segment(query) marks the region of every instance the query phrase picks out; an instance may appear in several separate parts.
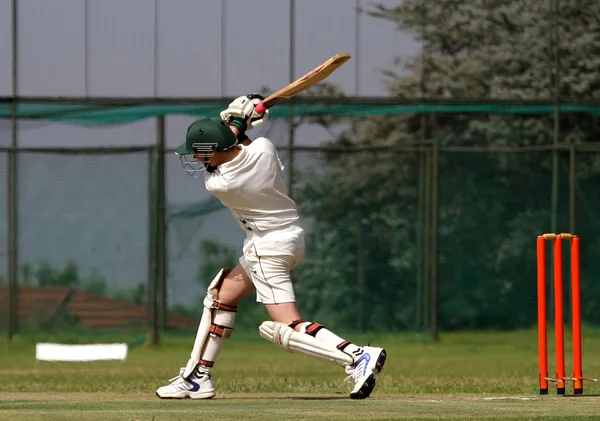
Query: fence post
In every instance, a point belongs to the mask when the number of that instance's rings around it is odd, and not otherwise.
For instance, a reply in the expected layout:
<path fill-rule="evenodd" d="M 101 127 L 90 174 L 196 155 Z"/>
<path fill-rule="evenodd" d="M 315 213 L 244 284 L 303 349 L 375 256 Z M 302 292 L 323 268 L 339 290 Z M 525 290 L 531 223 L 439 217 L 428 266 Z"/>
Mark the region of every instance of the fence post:
<path fill-rule="evenodd" d="M 156 257 L 157 315 L 158 328 L 162 329 L 166 328 L 167 322 L 167 305 L 166 264 L 167 259 L 166 254 L 166 190 L 165 157 L 166 142 L 165 121 L 165 116 L 157 116 L 157 126 L 156 167 L 155 171 L 156 177 L 156 229 Z"/>
<path fill-rule="evenodd" d="M 7 202 L 8 203 L 7 226 L 7 251 L 6 256 L 7 260 L 8 294 L 8 323 L 7 330 L 9 343 L 18 330 L 18 222 L 18 186 L 17 179 L 18 175 L 17 164 L 17 139 L 18 133 L 17 101 L 15 97 L 13 100 L 12 123 L 12 140 L 11 149 L 8 153 Z"/>
<path fill-rule="evenodd" d="M 368 295 L 366 292 L 366 273 L 365 262 L 364 231 L 361 219 L 363 218 L 359 215 L 359 220 L 356 229 L 356 253 L 357 289 L 359 296 L 357 303 L 358 322 L 357 325 L 359 332 L 364 332 L 365 328 L 365 299 Z"/>
<path fill-rule="evenodd" d="M 431 236 L 430 247 L 431 282 L 430 289 L 430 309 L 431 313 L 430 318 L 432 340 L 436 342 L 439 341 L 438 320 L 438 255 L 437 247 L 438 237 L 438 187 L 439 145 L 437 140 L 434 140 L 432 148 L 432 158 L 431 163 L 432 167 L 431 186 L 431 221 L 430 232 Z"/>
<path fill-rule="evenodd" d="M 423 292 L 424 290 L 424 267 L 425 263 L 424 242 L 424 212 L 426 199 L 425 198 L 425 177 L 426 151 L 421 149 L 417 152 L 418 168 L 418 186 L 417 207 L 416 242 L 416 284 L 415 326 L 417 330 L 424 330 Z M 422 131 L 425 123 L 422 122 Z"/>
<path fill-rule="evenodd" d="M 8 206 L 7 221 L 7 248 L 8 292 L 8 339 L 10 343 L 18 330 L 18 218 L 18 185 L 17 181 L 18 173 L 17 149 L 18 145 L 18 75 L 17 8 L 17 0 L 12 1 L 12 45 L 13 49 L 12 56 L 12 94 L 11 137 L 11 149 L 8 154 L 7 201 Z"/>
<path fill-rule="evenodd" d="M 423 153 L 424 164 L 423 209 L 424 213 L 423 222 L 423 239 L 422 243 L 423 249 L 423 275 L 422 298 L 422 312 L 423 332 L 427 331 L 430 327 L 430 317 L 431 313 L 430 306 L 431 302 L 430 298 L 430 278 L 431 260 L 430 261 L 431 222 L 431 154 L 429 145 L 426 145 Z"/>
<path fill-rule="evenodd" d="M 158 344 L 159 340 L 157 312 L 157 263 L 156 259 L 157 253 L 157 238 L 156 225 L 157 215 L 156 198 L 157 194 L 156 183 L 157 176 L 156 165 L 156 156 L 157 152 L 156 147 L 149 150 L 148 159 L 149 174 L 148 195 L 148 228 L 149 232 L 147 282 L 147 301 L 146 305 L 147 309 L 148 344 L 153 346 Z"/>
<path fill-rule="evenodd" d="M 293 148 L 294 144 L 295 131 L 294 120 L 294 103 L 293 98 L 289 100 L 288 108 L 288 163 L 287 167 L 288 175 L 288 195 L 293 198 L 294 161 L 293 158 L 294 152 Z M 294 81 L 295 61 L 295 0 L 290 0 L 290 7 L 289 22 L 290 26 L 289 37 L 290 48 L 289 65 L 289 79 L 290 83 Z"/>
<path fill-rule="evenodd" d="M 569 176 L 569 216 L 570 220 L 569 227 L 569 232 L 574 234 L 576 229 L 575 225 L 576 217 L 575 218 L 576 209 L 576 148 L 575 144 L 570 144 L 570 153 Z"/>
<path fill-rule="evenodd" d="M 554 112 L 553 139 L 554 151 L 553 149 L 552 180 L 551 207 L 551 232 L 558 232 L 557 226 L 559 195 L 559 151 L 558 147 L 560 142 L 560 65 L 559 38 L 558 15 L 559 0 L 550 0 L 551 19 L 550 26 L 550 42 L 554 60 L 552 67 L 554 71 L 551 79 L 553 86 Z"/>

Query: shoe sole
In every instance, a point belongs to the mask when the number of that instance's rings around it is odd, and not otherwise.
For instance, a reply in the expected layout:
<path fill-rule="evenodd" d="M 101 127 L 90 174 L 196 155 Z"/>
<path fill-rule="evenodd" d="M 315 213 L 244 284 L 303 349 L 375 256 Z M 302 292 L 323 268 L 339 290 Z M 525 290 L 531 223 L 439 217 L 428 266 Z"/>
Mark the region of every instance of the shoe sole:
<path fill-rule="evenodd" d="M 382 349 L 381 353 L 380 354 L 376 363 L 375 368 L 377 370 L 377 374 L 379 374 L 383 369 L 387 357 L 385 349 Z"/>
<path fill-rule="evenodd" d="M 360 389 L 355 393 L 351 393 L 350 396 L 351 399 L 365 399 L 369 397 L 371 393 L 374 389 L 376 384 L 376 379 L 375 374 L 371 374 L 367 379 Z M 378 375 L 383 369 L 387 356 L 384 348 L 380 353 L 376 362 L 375 366 L 375 370 Z"/>
<path fill-rule="evenodd" d="M 158 398 L 167 400 L 170 399 L 176 399 L 180 400 L 187 399 L 211 399 L 217 395 L 215 393 L 201 394 L 195 395 L 193 396 L 188 393 L 184 394 L 180 396 L 161 396 L 157 393 L 155 393 Z"/>

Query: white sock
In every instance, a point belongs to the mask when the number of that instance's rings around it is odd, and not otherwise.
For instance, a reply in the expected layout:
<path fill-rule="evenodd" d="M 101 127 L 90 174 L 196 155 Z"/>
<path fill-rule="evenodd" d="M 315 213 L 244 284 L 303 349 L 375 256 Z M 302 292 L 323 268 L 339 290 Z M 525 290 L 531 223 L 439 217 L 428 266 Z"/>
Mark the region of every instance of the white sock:
<path fill-rule="evenodd" d="M 309 322 L 305 322 L 301 325 L 300 332 L 308 334 L 314 337 L 320 342 L 330 347 L 338 349 L 354 358 L 360 356 L 364 352 L 362 348 L 338 336 L 318 323 Z"/>

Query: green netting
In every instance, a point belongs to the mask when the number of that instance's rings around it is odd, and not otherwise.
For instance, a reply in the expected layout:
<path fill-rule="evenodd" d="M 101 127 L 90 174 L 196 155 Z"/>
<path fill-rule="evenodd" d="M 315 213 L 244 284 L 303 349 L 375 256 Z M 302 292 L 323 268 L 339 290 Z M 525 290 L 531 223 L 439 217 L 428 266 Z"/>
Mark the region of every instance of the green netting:
<path fill-rule="evenodd" d="M 80 155 L 19 153 L 18 214 L 19 229 L 18 246 L 19 250 L 18 281 L 22 302 L 27 303 L 19 312 L 19 325 L 22 329 L 82 331 L 144 329 L 146 318 L 143 312 L 146 300 L 145 289 L 148 277 L 148 173 L 148 152 L 139 152 L 116 155 Z M 6 220 L 4 210 L 0 208 L 0 220 Z M 78 292 L 69 296 L 69 289 Z"/>
<path fill-rule="evenodd" d="M 295 152 L 294 157 L 295 180 L 294 193 L 302 216 L 301 225 L 307 230 L 305 259 L 293 274 L 299 306 L 304 312 L 328 325 L 353 330 L 399 330 L 414 329 L 418 322 L 420 309 L 419 290 L 419 263 L 422 258 L 419 247 L 418 171 L 419 155 L 413 152 L 366 151 L 349 154 L 331 154 L 324 151 L 312 152 Z"/>
<path fill-rule="evenodd" d="M 7 181 L 8 175 L 7 170 L 8 162 L 8 154 L 4 153 L 0 153 L 0 198 L 4 198 L 7 197 Z M 6 258 L 6 242 L 2 241 L 0 244 L 0 289 L 6 286 L 7 269 Z M 0 239 L 7 239 L 7 218 L 0 218 Z M 0 200 L 0 215 L 6 215 L 8 210 L 7 207 L 7 202 L 4 200 Z"/>
<path fill-rule="evenodd" d="M 582 317 L 585 322 L 596 324 L 600 323 L 600 272 L 597 267 L 600 259 L 600 195 L 598 195 L 598 186 L 600 186 L 600 153 L 576 153 L 576 166 L 575 205 L 575 231 L 581 238 L 581 273 L 582 290 L 581 294 L 582 304 Z M 564 157 L 561 163 L 561 175 L 568 176 L 568 164 L 567 157 Z M 563 188 L 562 193 L 565 200 L 569 190 Z M 567 204 L 563 202 L 563 209 Z M 568 264 L 565 264 L 564 268 L 568 268 Z"/>
<path fill-rule="evenodd" d="M 212 104 L 140 104 L 134 105 L 88 104 L 30 103 L 18 103 L 18 117 L 23 119 L 32 118 L 77 125 L 107 125 L 124 124 L 158 116 L 171 115 L 187 115 L 197 117 L 216 115 L 227 106 L 226 102 L 216 102 Z M 422 113 L 517 114 L 549 114 L 555 112 L 554 103 L 528 105 L 507 103 L 423 104 L 385 105 L 367 102 L 330 105 L 316 104 L 300 104 L 294 106 L 294 116 L 331 116 L 344 117 L 367 116 L 384 116 Z M 600 105 L 560 104 L 560 112 L 583 113 L 593 115 L 600 115 Z M 270 110 L 270 119 L 289 118 L 288 104 L 282 104 Z M 0 106 L 0 118 L 8 119 L 12 117 L 12 106 L 10 102 L 2 102 Z"/>
<path fill-rule="evenodd" d="M 431 315 L 436 313 L 441 329 L 500 328 L 522 328 L 535 324 L 535 237 L 552 229 L 553 150 L 554 120 L 552 115 L 466 114 L 439 113 L 424 120 L 417 114 L 398 115 L 394 120 L 350 118 L 351 126 L 336 140 L 314 151 L 280 148 L 280 156 L 286 164 L 289 153 L 293 152 L 293 192 L 303 217 L 301 224 L 308 230 L 306 260 L 294 273 L 300 306 L 309 314 L 336 328 L 357 329 L 420 329 L 431 324 Z M 594 191 L 599 184 L 600 152 L 586 152 L 596 138 L 595 116 L 564 113 L 557 150 L 558 168 L 556 227 L 558 232 L 570 232 L 573 224 L 585 247 L 582 264 L 584 294 L 582 298 L 584 317 L 587 322 L 597 323 L 597 272 L 594 262 L 599 256 L 600 204 Z M 218 221 L 219 203 L 204 199 L 172 210 L 170 224 L 178 232 L 184 227 L 204 226 L 212 214 Z M 366 308 L 350 314 L 342 310 L 358 302 L 366 303 Z M 437 227 L 437 251 L 433 250 L 432 224 Z M 437 198 L 433 201 L 434 176 L 432 167 L 437 174 Z M 228 217 L 220 213 L 226 219 L 222 232 L 229 232 Z M 573 193 L 576 199 L 573 213 L 569 196 Z M 437 302 L 433 297 L 434 279 L 437 286 Z M 438 220 L 425 226 L 435 213 Z M 394 150 L 384 148 L 384 144 L 394 144 Z"/>
<path fill-rule="evenodd" d="M 305 313 L 338 330 L 406 330 L 428 328 L 435 312 L 442 329 L 530 327 L 535 321 L 535 237 L 552 229 L 552 208 L 554 117 L 546 107 L 547 114 L 482 113 L 473 105 L 473 113 L 398 114 L 393 118 L 365 118 L 348 114 L 343 132 L 331 135 L 331 143 L 316 146 L 288 148 L 280 131 L 274 134 L 282 161 L 286 164 L 285 179 L 293 182 L 293 196 L 302 211 L 301 225 L 307 230 L 306 261 L 293 273 L 299 304 Z M 89 260 L 99 262 L 98 273 L 108 279 L 109 293 L 116 288 L 139 294 L 131 289 L 147 280 L 148 272 L 138 269 L 147 262 L 148 154 L 66 156 L 42 153 L 19 152 L 20 282 L 38 278 L 41 261 L 56 261 L 53 276 L 65 283 L 73 271 L 64 264 L 70 255 L 87 283 L 92 273 Z M 220 267 L 236 264 L 244 236 L 227 209 L 205 191 L 202 180 L 191 179 L 171 153 L 166 158 L 167 206 L 167 306 L 183 314 L 198 314 L 206 285 Z M 596 190 L 600 182 L 600 150 L 597 146 L 597 117 L 586 114 L 562 114 L 556 155 L 558 160 L 558 207 L 555 215 L 558 232 L 572 231 L 582 238 L 583 317 L 587 323 L 600 323 L 596 309 L 600 306 L 596 264 L 600 254 L 600 204 Z M 254 325 L 264 318 L 250 296 L 243 308 L 255 314 L 239 320 Z M 436 280 L 439 311 L 434 312 L 433 289 Z M 437 202 L 433 202 L 434 168 L 437 175 Z M 437 227 L 437 250 L 433 250 L 432 226 Z M 129 219 L 137 227 L 132 235 L 126 235 Z M 85 236 L 81 243 L 72 243 L 75 233 Z M 140 194 L 137 200 L 130 200 L 133 193 Z M 437 213 L 437 221 L 426 224 Z M 401 106 L 375 107 L 380 110 Z M 335 123 L 335 113 L 327 114 Z"/>
<path fill-rule="evenodd" d="M 439 159 L 440 178 L 438 211 L 439 215 L 439 283 L 440 321 L 442 329 L 519 328 L 534 325 L 536 320 L 536 293 L 535 240 L 538 234 L 547 231 L 550 225 L 551 169 L 552 151 L 520 153 L 480 153 L 476 154 L 454 153 L 441 153 Z"/>

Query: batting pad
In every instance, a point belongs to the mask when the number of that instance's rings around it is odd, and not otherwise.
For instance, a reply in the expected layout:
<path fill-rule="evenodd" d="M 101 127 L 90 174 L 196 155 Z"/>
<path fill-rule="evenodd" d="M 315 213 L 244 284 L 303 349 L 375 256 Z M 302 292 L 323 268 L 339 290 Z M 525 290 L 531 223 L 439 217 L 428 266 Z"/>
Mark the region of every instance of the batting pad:
<path fill-rule="evenodd" d="M 260 335 L 264 338 L 283 348 L 292 353 L 300 353 L 320 359 L 335 363 L 343 367 L 354 363 L 351 356 L 341 351 L 336 348 L 332 348 L 320 342 L 312 336 L 302 333 L 297 332 L 289 326 L 279 322 L 265 321 L 259 326 Z"/>
<path fill-rule="evenodd" d="M 36 346 L 36 360 L 41 361 L 58 361 L 81 362 L 108 360 L 125 360 L 128 350 L 127 344 L 94 344 L 78 345 L 66 344 L 44 343 L 38 343 Z"/>

